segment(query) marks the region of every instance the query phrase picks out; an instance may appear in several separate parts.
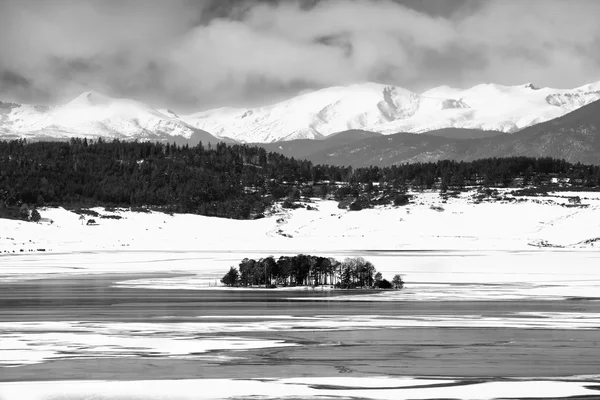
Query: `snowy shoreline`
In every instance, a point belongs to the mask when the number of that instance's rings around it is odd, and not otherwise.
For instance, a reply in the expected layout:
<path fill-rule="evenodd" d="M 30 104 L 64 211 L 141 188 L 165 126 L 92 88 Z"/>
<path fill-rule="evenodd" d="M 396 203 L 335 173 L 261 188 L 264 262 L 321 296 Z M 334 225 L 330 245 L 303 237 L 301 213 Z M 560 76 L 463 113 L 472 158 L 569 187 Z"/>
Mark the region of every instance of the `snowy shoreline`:
<path fill-rule="evenodd" d="M 237 266 L 243 258 L 289 255 L 304 253 L 338 258 L 364 256 L 388 279 L 401 273 L 408 286 L 399 293 L 385 293 L 362 296 L 362 300 L 452 300 L 595 297 L 600 283 L 600 273 L 595 266 L 600 262 L 600 253 L 595 246 L 600 234 L 600 192 L 577 192 L 582 204 L 568 206 L 572 192 L 551 193 L 547 196 L 519 197 L 517 201 L 493 200 L 478 202 L 473 199 L 478 193 L 473 190 L 445 199 L 436 192 L 415 193 L 412 203 L 403 207 L 383 206 L 356 212 L 338 209 L 337 202 L 313 199 L 311 205 L 318 210 L 276 208 L 268 217 L 256 220 L 234 220 L 186 214 L 149 213 L 93 208 L 94 212 L 110 218 L 95 218 L 99 225 L 86 226 L 78 214 L 59 208 L 42 209 L 40 214 L 54 222 L 36 223 L 2 219 L 0 226 L 0 282 L 78 275 L 160 273 L 186 274 L 170 277 L 120 280 L 119 285 L 148 288 L 198 290 L 220 285 L 219 280 L 231 266 Z M 511 198 L 506 189 L 501 198 Z"/>
<path fill-rule="evenodd" d="M 353 398 L 386 399 L 418 399 L 467 398 L 475 400 L 484 400 L 498 398 L 569 398 L 573 396 L 594 396 L 599 393 L 595 388 L 599 381 L 584 377 L 576 377 L 557 380 L 534 379 L 522 380 L 443 379 L 411 377 L 372 377 L 271 378 L 253 379 L 207 379 L 128 381 L 50 381 L 7 383 L 0 383 L 0 389 L 5 400 L 34 400 L 58 397 L 108 399 L 134 396 L 147 399 L 173 398 L 174 395 L 179 399 L 206 399 L 247 398 L 255 397 L 266 398 L 330 398 L 349 395 Z"/>

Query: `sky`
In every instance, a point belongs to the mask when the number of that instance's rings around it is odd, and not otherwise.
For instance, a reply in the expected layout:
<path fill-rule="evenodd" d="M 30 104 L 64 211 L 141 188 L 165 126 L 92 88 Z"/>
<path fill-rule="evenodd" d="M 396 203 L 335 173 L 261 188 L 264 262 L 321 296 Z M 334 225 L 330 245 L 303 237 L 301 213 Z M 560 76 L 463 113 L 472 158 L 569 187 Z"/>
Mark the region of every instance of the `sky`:
<path fill-rule="evenodd" d="M 482 83 L 513 85 L 531 82 L 541 87 L 570 88 L 600 80 L 600 1 L 594 0 L 200 0 L 0 0 L 0 100 L 40 104 L 63 104 L 85 91 L 94 90 L 110 96 L 132 98 L 155 106 L 190 112 L 224 106 L 253 106 L 269 104 L 309 90 L 370 81 L 399 86 L 418 92 L 442 85 L 465 88 Z"/>

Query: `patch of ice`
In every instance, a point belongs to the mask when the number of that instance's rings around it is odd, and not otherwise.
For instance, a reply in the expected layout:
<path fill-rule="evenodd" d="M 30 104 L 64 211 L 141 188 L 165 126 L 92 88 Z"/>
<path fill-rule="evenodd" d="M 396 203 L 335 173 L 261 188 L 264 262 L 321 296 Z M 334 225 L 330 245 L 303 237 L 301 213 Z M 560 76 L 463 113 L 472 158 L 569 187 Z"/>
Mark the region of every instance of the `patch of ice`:
<path fill-rule="evenodd" d="M 415 327 L 553 329 L 596 329 L 600 324 L 600 314 L 590 313 L 566 313 L 562 312 L 530 313 L 523 312 L 496 316 L 466 315 L 455 316 L 447 315 L 365 316 L 328 315 L 309 317 L 249 318 L 241 318 L 234 316 L 213 316 L 197 322 L 173 323 L 126 323 L 82 322 L 0 322 L 0 365 L 11 366 L 38 363 L 54 359 L 81 358 L 135 357 L 149 354 L 162 357 L 190 357 L 213 350 L 241 350 L 293 346 L 297 344 L 280 340 L 245 338 L 237 335 L 250 332 L 272 332 L 309 330 L 363 330 L 389 328 L 396 329 Z M 223 333 L 231 334 L 236 336 L 216 336 Z"/>
<path fill-rule="evenodd" d="M 220 337 L 206 335 L 212 332 L 219 332 L 215 329 L 195 329 L 199 324 L 148 324 L 64 322 L 0 322 L 0 366 L 14 366 L 39 363 L 54 359 L 135 357 L 147 355 L 175 358 L 199 357 L 200 354 L 216 350 L 242 350 L 291 346 L 296 344 L 279 340 L 248 338 L 233 336 Z M 197 336 L 203 332 L 206 336 Z"/>

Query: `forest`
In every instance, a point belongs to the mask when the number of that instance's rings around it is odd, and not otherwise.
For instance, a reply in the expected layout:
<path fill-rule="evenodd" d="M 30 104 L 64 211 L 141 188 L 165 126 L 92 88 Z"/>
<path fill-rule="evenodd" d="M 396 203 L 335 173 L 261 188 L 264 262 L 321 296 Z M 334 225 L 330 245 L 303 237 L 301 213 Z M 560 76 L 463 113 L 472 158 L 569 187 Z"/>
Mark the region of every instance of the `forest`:
<path fill-rule="evenodd" d="M 277 259 L 271 256 L 257 260 L 245 258 L 239 264 L 239 268 L 231 267 L 221 280 L 224 285 L 229 286 L 258 287 L 274 288 L 280 286 L 284 287 L 293 286 L 313 286 L 328 285 L 344 289 L 363 288 L 400 289 L 405 285 L 400 275 L 395 275 L 391 282 L 383 278 L 381 273 L 377 272 L 373 264 L 361 257 L 348 257 L 341 262 L 333 258 L 310 255 L 300 254 L 295 256 L 282 256 Z"/>
<path fill-rule="evenodd" d="M 291 158 L 257 147 L 220 143 L 215 146 L 199 144 L 193 147 L 161 143 L 72 139 L 67 142 L 28 142 L 24 140 L 0 141 L 0 218 L 24 218 L 27 214 L 22 209 L 49 206 L 62 206 L 67 208 L 100 206 L 149 208 L 166 212 L 187 213 L 241 219 L 257 218 L 275 201 L 287 199 L 292 202 L 303 196 L 342 199 L 357 198 L 362 194 L 382 191 L 396 195 L 412 189 L 460 190 L 467 186 L 522 186 L 546 184 L 556 177 L 568 180 L 571 187 L 592 188 L 600 186 L 600 166 L 572 164 L 560 159 L 519 157 L 482 159 L 468 162 L 444 161 L 361 168 L 315 165 L 308 161 Z"/>

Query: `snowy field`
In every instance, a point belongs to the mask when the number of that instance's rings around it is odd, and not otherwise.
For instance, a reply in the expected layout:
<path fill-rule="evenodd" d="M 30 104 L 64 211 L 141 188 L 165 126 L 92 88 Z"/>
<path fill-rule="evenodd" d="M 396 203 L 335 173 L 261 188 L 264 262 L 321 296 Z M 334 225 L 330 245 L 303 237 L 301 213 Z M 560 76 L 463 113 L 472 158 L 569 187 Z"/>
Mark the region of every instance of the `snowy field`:
<path fill-rule="evenodd" d="M 516 201 L 510 202 L 501 200 L 476 202 L 474 191 L 462 193 L 458 198 L 442 199 L 437 192 L 416 193 L 412 203 L 404 207 L 382 207 L 354 212 L 337 209 L 337 202 L 314 200 L 313 204 L 318 210 L 285 210 L 278 208 L 267 218 L 248 221 L 232 220 L 184 214 L 140 213 L 125 211 L 110 212 L 97 208 L 96 226 L 83 225 L 77 214 L 58 208 L 41 210 L 41 216 L 55 222 L 31 223 L 3 219 L 0 228 L 0 254 L 43 251 L 58 253 L 101 250 L 219 251 L 276 250 L 280 251 L 405 250 L 529 250 L 541 246 L 594 249 L 594 239 L 600 238 L 600 192 L 555 193 L 542 197 L 518 197 Z M 581 198 L 581 205 L 569 206 L 568 198 L 576 195 Z M 118 216 L 119 220 L 101 217 Z"/>

